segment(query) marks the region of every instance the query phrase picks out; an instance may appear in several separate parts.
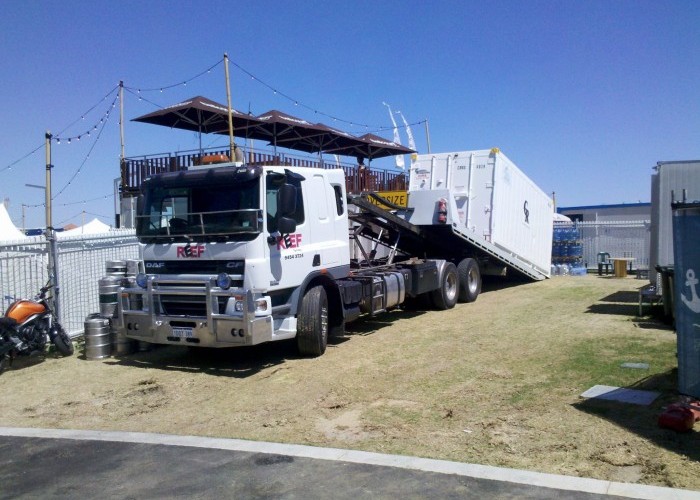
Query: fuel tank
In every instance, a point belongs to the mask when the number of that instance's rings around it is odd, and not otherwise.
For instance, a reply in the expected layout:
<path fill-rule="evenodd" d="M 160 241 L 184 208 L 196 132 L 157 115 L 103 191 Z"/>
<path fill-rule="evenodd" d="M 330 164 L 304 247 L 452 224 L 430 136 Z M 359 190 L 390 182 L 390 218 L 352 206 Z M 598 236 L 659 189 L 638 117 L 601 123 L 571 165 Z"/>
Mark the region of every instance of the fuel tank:
<path fill-rule="evenodd" d="M 5 316 L 14 319 L 17 323 L 21 324 L 34 315 L 43 313 L 47 310 L 43 304 L 28 300 L 19 300 L 10 305 L 6 312 Z"/>

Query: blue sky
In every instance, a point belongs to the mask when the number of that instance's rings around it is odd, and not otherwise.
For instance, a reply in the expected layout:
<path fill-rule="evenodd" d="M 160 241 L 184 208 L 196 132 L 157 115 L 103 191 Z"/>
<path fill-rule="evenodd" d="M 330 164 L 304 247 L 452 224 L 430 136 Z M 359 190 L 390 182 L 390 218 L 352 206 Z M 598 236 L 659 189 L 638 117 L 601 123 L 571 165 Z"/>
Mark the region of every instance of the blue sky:
<path fill-rule="evenodd" d="M 498 147 L 547 193 L 556 192 L 558 206 L 649 202 L 651 169 L 658 161 L 700 159 L 700 2 L 694 1 L 412 1 L 223 1 L 219 2 L 151 1 L 30 1 L 3 1 L 0 11 L 2 79 L 0 83 L 0 199 L 10 198 L 9 215 L 21 226 L 23 205 L 43 204 L 43 192 L 24 184 L 45 184 L 45 149 L 19 160 L 43 143 L 46 129 L 64 137 L 82 135 L 81 140 L 53 145 L 53 172 L 54 226 L 98 218 L 110 224 L 114 213 L 113 184 L 119 173 L 118 102 L 106 122 L 100 123 L 117 93 L 111 92 L 122 79 L 129 88 L 158 89 L 189 80 L 230 54 L 233 107 L 258 114 L 273 108 L 316 122 L 320 121 L 359 135 L 390 124 L 385 102 L 404 113 L 410 123 L 428 120 L 432 153 Z M 124 97 L 126 156 L 197 149 L 197 134 L 128 121 L 158 108 L 128 91 Z M 141 92 L 147 100 L 165 106 L 199 94 L 226 103 L 223 64 L 206 74 L 170 89 Z M 44 225 L 44 207 L 25 208 L 27 227 Z M 419 152 L 428 152 L 425 126 L 413 126 Z M 239 70 L 234 62 L 278 90 L 277 94 Z M 204 145 L 225 146 L 227 138 L 207 136 Z M 307 108 L 370 127 L 336 122 Z M 297 106 L 279 94 L 288 94 L 305 106 Z M 386 160 L 374 165 L 393 168 Z"/>

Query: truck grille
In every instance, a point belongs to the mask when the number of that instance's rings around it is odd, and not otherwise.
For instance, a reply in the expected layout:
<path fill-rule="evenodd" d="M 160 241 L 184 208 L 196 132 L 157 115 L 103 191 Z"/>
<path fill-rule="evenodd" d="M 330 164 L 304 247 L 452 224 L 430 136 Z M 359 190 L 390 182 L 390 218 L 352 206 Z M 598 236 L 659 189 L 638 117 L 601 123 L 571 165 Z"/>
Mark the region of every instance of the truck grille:
<path fill-rule="evenodd" d="M 206 304 L 206 298 L 202 296 L 160 295 L 160 301 L 161 309 L 163 314 L 169 316 L 182 316 L 207 317 Z"/>
<path fill-rule="evenodd" d="M 157 308 L 159 313 L 168 316 L 182 316 L 201 317 L 203 318 L 207 316 L 207 307 L 206 288 L 203 283 L 181 282 L 170 282 L 156 282 L 154 288 L 161 292 L 156 297 Z M 217 306 L 212 312 L 219 314 L 224 314 L 229 297 L 221 296 L 217 298 Z M 175 291 L 177 289 L 179 293 L 168 293 L 169 290 Z M 187 293 L 182 293 L 184 289 Z"/>

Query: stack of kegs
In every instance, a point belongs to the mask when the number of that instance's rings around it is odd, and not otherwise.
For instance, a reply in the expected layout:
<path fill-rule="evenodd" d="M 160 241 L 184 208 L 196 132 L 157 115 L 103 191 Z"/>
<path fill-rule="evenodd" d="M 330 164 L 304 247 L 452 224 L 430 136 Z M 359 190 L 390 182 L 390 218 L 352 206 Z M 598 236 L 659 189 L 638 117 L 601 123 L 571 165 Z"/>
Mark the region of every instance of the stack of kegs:
<path fill-rule="evenodd" d="M 119 298 L 121 288 L 135 286 L 135 275 L 143 271 L 143 262 L 139 260 L 110 260 L 105 263 L 106 275 L 98 280 L 100 313 L 87 316 L 85 323 L 85 359 L 101 359 L 113 354 L 117 356 L 126 355 L 134 352 L 140 346 L 137 342 L 124 336 L 120 327 Z"/>

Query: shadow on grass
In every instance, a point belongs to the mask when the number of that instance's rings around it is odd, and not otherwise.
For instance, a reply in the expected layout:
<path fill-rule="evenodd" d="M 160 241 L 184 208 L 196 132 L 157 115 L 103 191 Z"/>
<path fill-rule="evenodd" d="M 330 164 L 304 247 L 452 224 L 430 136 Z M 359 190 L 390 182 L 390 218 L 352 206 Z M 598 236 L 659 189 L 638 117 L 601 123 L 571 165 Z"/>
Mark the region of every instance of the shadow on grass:
<path fill-rule="evenodd" d="M 611 294 L 599 300 L 601 302 L 631 303 L 638 304 L 638 300 L 639 296 L 638 292 L 632 291 L 619 291 Z"/>
<path fill-rule="evenodd" d="M 104 364 L 197 373 L 235 378 L 245 378 L 278 366 L 289 360 L 300 360 L 306 358 L 298 353 L 295 339 L 290 339 L 257 345 L 226 348 L 211 348 L 168 345 L 151 345 L 149 350 L 103 360 Z M 407 319 L 421 315 L 422 311 L 411 311 L 396 310 L 373 317 L 363 318 L 346 326 L 345 335 L 331 335 L 328 339 L 328 349 L 332 349 L 348 341 L 355 335 L 368 335 L 394 323 L 397 319 Z M 81 351 L 79 358 L 86 360 L 85 355 Z"/>
<path fill-rule="evenodd" d="M 295 341 L 281 341 L 253 346 L 226 348 L 211 348 L 176 346 L 167 346 L 153 345 L 150 350 L 104 360 L 105 364 L 172 371 L 198 373 L 235 378 L 245 378 L 281 364 L 288 360 L 301 358 L 297 351 Z"/>
<path fill-rule="evenodd" d="M 585 313 L 617 315 L 636 317 L 638 313 L 638 305 L 615 303 L 597 303 L 589 306 Z"/>
<path fill-rule="evenodd" d="M 700 433 L 696 429 L 686 433 L 680 433 L 659 427 L 657 421 L 665 406 L 678 400 L 679 396 L 676 390 L 677 382 L 677 370 L 673 369 L 666 372 L 647 377 L 629 386 L 630 389 L 656 391 L 662 394 L 650 407 L 591 398 L 571 405 L 578 410 L 610 422 L 670 451 L 683 455 L 694 461 L 700 460 Z"/>

